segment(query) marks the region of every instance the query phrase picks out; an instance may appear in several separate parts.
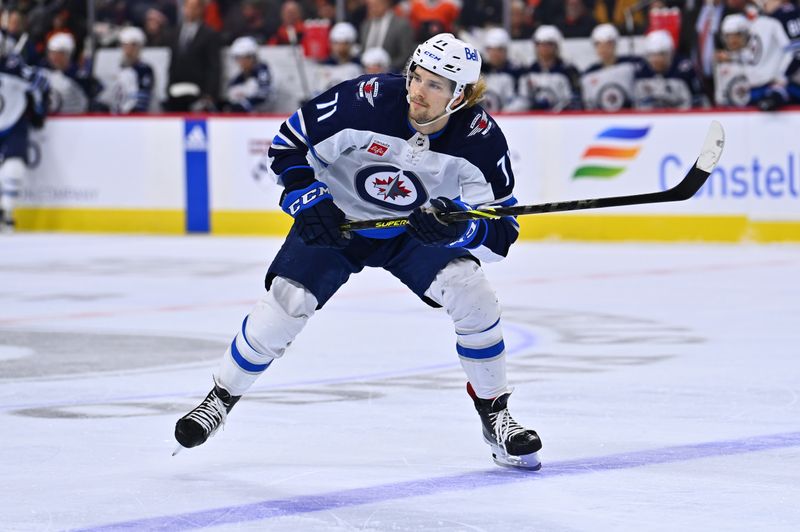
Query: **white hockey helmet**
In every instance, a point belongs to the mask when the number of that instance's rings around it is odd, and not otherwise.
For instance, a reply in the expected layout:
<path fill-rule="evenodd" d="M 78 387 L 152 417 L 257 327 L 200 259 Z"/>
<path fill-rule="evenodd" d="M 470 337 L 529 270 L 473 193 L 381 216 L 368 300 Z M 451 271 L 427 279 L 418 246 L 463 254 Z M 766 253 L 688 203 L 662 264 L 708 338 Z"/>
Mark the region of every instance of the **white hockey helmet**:
<path fill-rule="evenodd" d="M 591 39 L 593 43 L 613 41 L 617 41 L 619 38 L 619 33 L 615 26 L 609 23 L 604 23 L 595 27 L 591 34 Z"/>
<path fill-rule="evenodd" d="M 507 48 L 509 45 L 511 40 L 509 35 L 505 29 L 501 28 L 491 28 L 484 33 L 484 46 L 487 48 Z"/>
<path fill-rule="evenodd" d="M 563 42 L 563 36 L 559 29 L 555 26 L 549 25 L 541 25 L 536 31 L 533 36 L 534 43 L 550 43 L 555 44 L 558 49 L 561 50 Z"/>
<path fill-rule="evenodd" d="M 647 55 L 653 54 L 666 53 L 671 55 L 674 51 L 675 46 L 671 34 L 665 30 L 657 30 L 648 34 L 645 39 L 644 50 Z"/>
<path fill-rule="evenodd" d="M 258 52 L 258 44 L 254 38 L 246 36 L 235 39 L 230 48 L 230 54 L 235 58 L 239 57 L 256 56 Z"/>
<path fill-rule="evenodd" d="M 721 31 L 722 35 L 739 33 L 744 34 L 749 34 L 750 30 L 750 23 L 746 16 L 742 14 L 737 13 L 726 16 L 723 20 L 721 26 Z"/>
<path fill-rule="evenodd" d="M 453 113 L 465 106 L 467 102 L 462 102 L 456 109 L 451 106 L 463 94 L 467 85 L 477 83 L 480 78 L 481 68 L 481 57 L 476 48 L 448 33 L 442 33 L 432 37 L 421 44 L 414 51 L 408 68 L 409 74 L 406 80 L 406 88 L 409 89 L 411 78 L 410 73 L 418 66 L 454 82 L 453 96 L 445 108 L 445 115 Z M 407 99 L 410 104 L 410 97 L 407 93 Z"/>
<path fill-rule="evenodd" d="M 357 39 L 357 32 L 354 26 L 347 22 L 337 22 L 331 29 L 329 35 L 329 41 L 332 42 L 355 43 Z"/>
<path fill-rule="evenodd" d="M 372 66 L 379 66 L 385 69 L 389 68 L 391 61 L 391 59 L 387 51 L 380 47 L 372 47 L 365 50 L 361 57 L 361 62 L 363 67 Z"/>
<path fill-rule="evenodd" d="M 56 33 L 49 38 L 47 45 L 47 50 L 50 51 L 64 52 L 71 54 L 75 48 L 75 41 L 72 35 L 67 33 Z"/>
<path fill-rule="evenodd" d="M 119 34 L 118 39 L 121 44 L 134 44 L 142 47 L 146 41 L 146 37 L 144 33 L 140 28 L 134 26 L 130 26 L 121 30 Z"/>

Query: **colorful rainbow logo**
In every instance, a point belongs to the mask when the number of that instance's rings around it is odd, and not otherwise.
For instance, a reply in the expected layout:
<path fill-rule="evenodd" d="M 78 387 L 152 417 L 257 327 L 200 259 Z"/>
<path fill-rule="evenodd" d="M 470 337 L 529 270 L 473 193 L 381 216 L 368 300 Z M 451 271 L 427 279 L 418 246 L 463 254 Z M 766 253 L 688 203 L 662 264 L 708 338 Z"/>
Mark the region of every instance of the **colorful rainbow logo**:
<path fill-rule="evenodd" d="M 596 142 L 587 147 L 581 158 L 582 165 L 577 168 L 572 177 L 573 179 L 586 178 L 613 178 L 624 172 L 628 166 L 621 164 L 633 160 L 639 153 L 641 149 L 641 142 L 648 134 L 652 127 L 648 126 L 643 128 L 611 127 L 601 132 L 596 138 Z"/>

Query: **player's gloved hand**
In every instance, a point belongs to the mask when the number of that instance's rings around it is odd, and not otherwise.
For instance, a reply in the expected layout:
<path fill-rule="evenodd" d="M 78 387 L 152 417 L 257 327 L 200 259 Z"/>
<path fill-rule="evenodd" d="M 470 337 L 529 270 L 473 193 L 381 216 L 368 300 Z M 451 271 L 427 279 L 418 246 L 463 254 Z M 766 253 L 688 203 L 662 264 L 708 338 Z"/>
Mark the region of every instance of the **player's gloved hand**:
<path fill-rule="evenodd" d="M 476 234 L 479 223 L 478 219 L 447 224 L 440 219 L 439 215 L 452 212 L 471 210 L 471 206 L 458 200 L 454 200 L 444 197 L 439 197 L 432 200 L 429 207 L 419 207 L 412 212 L 408 219 L 409 225 L 405 229 L 411 236 L 428 246 L 449 247 L 462 247 L 468 245 Z"/>
<path fill-rule="evenodd" d="M 349 234 L 340 233 L 339 226 L 346 221 L 344 212 L 335 205 L 328 188 L 324 183 L 316 180 L 303 188 L 288 190 L 281 203 L 282 209 L 295 218 L 295 228 L 306 245 L 317 247 L 324 247 L 342 249 L 350 243 Z"/>

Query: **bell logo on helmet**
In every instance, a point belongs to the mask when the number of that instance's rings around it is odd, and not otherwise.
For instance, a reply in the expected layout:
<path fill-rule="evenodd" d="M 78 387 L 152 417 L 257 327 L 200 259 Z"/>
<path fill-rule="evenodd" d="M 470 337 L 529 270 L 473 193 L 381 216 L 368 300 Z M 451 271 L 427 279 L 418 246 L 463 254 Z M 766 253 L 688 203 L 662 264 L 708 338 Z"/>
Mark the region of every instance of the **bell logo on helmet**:
<path fill-rule="evenodd" d="M 476 49 L 465 48 L 465 51 L 466 59 L 472 61 L 478 61 L 479 59 L 478 53 Z"/>

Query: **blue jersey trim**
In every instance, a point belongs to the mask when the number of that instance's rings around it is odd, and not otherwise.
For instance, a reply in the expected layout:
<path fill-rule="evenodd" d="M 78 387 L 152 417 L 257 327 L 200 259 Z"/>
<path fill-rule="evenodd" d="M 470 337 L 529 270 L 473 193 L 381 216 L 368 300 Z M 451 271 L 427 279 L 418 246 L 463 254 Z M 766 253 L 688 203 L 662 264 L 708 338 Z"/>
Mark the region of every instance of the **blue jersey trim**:
<path fill-rule="evenodd" d="M 448 120 L 445 125 L 442 129 L 434 133 L 427 135 L 429 139 L 433 140 L 439 137 L 445 132 L 450 121 Z M 411 123 L 410 119 L 406 118 L 406 122 L 409 129 L 414 133 L 418 133 L 418 131 Z"/>
<path fill-rule="evenodd" d="M 405 227 L 396 227 L 394 228 L 377 228 L 356 230 L 354 232 L 366 238 L 379 239 L 388 239 L 393 238 L 405 232 Z"/>

